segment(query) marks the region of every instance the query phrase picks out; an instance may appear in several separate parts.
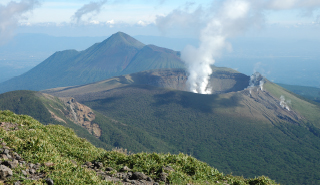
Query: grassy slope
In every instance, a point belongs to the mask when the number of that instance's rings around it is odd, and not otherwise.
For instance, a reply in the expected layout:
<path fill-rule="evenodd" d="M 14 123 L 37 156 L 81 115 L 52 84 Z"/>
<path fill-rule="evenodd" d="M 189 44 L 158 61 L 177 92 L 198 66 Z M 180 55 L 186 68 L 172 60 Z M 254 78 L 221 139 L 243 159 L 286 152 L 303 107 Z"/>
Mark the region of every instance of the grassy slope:
<path fill-rule="evenodd" d="M 131 155 L 126 155 L 115 151 L 109 152 L 95 147 L 84 139 L 78 138 L 71 129 L 62 126 L 54 125 L 49 125 L 45 126 L 28 116 L 20 115 L 16 115 L 9 111 L 0 111 L 0 122 L 10 122 L 19 124 L 19 130 L 15 131 L 6 131 L 0 128 L 0 136 L 3 142 L 7 143 L 9 147 L 14 148 L 27 162 L 40 163 L 51 162 L 55 164 L 53 168 L 42 166 L 41 170 L 45 172 L 49 178 L 53 179 L 56 184 L 108 184 L 99 178 L 93 171 L 82 168 L 80 165 L 87 161 L 99 161 L 103 162 L 104 166 L 110 166 L 117 170 L 126 165 L 135 171 L 140 171 L 154 178 L 158 175 L 160 169 L 164 166 L 169 165 L 173 167 L 176 171 L 170 173 L 168 178 L 172 184 L 180 184 L 191 183 L 202 184 L 206 181 L 213 185 L 217 181 L 225 181 L 230 184 L 248 184 L 253 185 L 257 184 L 262 185 L 271 184 L 275 184 L 273 181 L 265 177 L 261 177 L 253 179 L 246 179 L 229 175 L 226 176 L 204 163 L 199 161 L 192 157 L 183 154 L 175 155 L 168 154 L 142 153 Z M 22 167 L 14 168 L 14 176 L 10 179 L 11 183 L 20 180 L 19 173 Z M 45 184 L 44 180 L 24 180 L 23 184 Z M 77 165 L 70 161 L 76 161 Z"/>
<path fill-rule="evenodd" d="M 136 152 L 141 151 L 146 151 L 150 152 L 155 150 L 155 148 L 160 152 L 167 152 L 168 149 L 173 150 L 172 145 L 171 147 L 161 140 L 151 136 L 146 132 L 141 132 L 140 129 L 132 126 L 123 124 L 115 120 L 112 120 L 95 111 L 96 117 L 94 121 L 103 131 L 101 137 L 98 139 L 92 135 L 84 128 L 71 122 L 65 115 L 65 110 L 68 109 L 61 100 L 56 97 L 45 95 L 32 91 L 16 91 L 5 93 L 0 95 L 0 110 L 10 110 L 18 114 L 26 114 L 31 116 L 45 124 L 59 124 L 73 129 L 79 137 L 82 137 L 87 139 L 96 146 L 109 149 L 113 147 L 126 147 Z M 57 116 L 64 120 L 66 122 L 60 122 L 52 118 L 52 117 L 48 110 L 52 112 Z M 128 134 L 128 131 L 133 131 L 135 131 L 136 135 L 132 135 Z"/>
<path fill-rule="evenodd" d="M 299 95 L 309 99 L 311 100 L 318 101 L 319 103 L 320 99 L 320 88 L 313 87 L 301 86 L 294 85 L 278 84 L 280 86 L 286 89 Z"/>
<path fill-rule="evenodd" d="M 65 108 L 62 102 L 57 98 L 52 99 L 48 99 L 43 96 L 39 93 L 32 91 L 15 91 L 1 94 L 0 95 L 0 110 L 9 110 L 15 113 L 20 114 L 25 114 L 33 117 L 37 120 L 44 124 L 51 124 L 62 125 L 74 129 L 78 136 L 86 138 L 92 143 L 100 147 L 106 147 L 106 143 L 101 142 L 101 141 L 93 136 L 85 129 L 80 126 L 75 124 L 68 119 L 64 116 L 63 112 Z M 60 122 L 52 118 L 52 117 L 48 109 L 64 120 L 66 122 Z"/>
<path fill-rule="evenodd" d="M 320 121 L 319 123 L 320 117 L 320 109 L 319 105 L 318 105 L 313 102 L 303 98 L 275 84 L 271 83 L 267 83 L 265 87 L 270 92 L 275 96 L 280 98 L 281 94 L 282 95 L 284 96 L 286 100 L 291 100 L 291 102 L 290 107 L 291 107 L 295 110 L 299 111 L 303 116 L 307 118 L 309 122 L 320 128 Z"/>
<path fill-rule="evenodd" d="M 129 85 L 104 92 L 105 98 L 99 100 L 84 102 L 83 103 L 107 116 L 134 127 L 139 128 L 150 135 L 160 139 L 170 145 L 175 150 L 166 149 L 170 152 L 177 153 L 181 151 L 192 155 L 227 173 L 233 172 L 234 174 L 249 177 L 265 174 L 282 183 L 297 184 L 310 184 L 319 182 L 316 177 L 320 175 L 320 169 L 317 165 L 320 161 L 320 138 L 308 130 L 305 125 L 297 125 L 286 123 L 282 123 L 275 125 L 257 120 L 247 119 L 243 117 L 233 117 L 228 114 L 236 109 L 240 100 L 238 96 L 220 95 L 202 95 L 179 91 L 175 91 L 140 85 Z M 132 136 L 138 134 L 133 130 L 127 130 L 128 134 Z M 315 109 L 314 115 L 319 110 Z M 130 146 L 124 146 L 130 150 Z"/>

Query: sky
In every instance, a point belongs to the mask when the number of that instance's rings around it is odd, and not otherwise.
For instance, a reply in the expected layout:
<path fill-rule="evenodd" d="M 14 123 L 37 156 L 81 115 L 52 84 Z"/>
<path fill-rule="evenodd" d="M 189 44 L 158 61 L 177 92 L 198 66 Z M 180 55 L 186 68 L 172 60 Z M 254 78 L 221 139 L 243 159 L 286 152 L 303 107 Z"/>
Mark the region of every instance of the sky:
<path fill-rule="evenodd" d="M 158 35 L 172 37 L 188 37 L 197 38 L 199 35 L 199 28 L 204 27 L 206 23 L 214 14 L 224 0 L 201 0 L 193 1 L 177 0 L 173 1 L 165 0 L 67 0 L 1 0 L 0 7 L 1 18 L 0 19 L 0 33 L 7 38 L 11 38 L 13 33 L 43 33 L 56 36 L 106 36 L 118 31 L 122 31 L 132 35 Z M 264 5 L 254 5 L 253 9 L 258 9 L 263 16 L 262 24 L 257 28 L 248 29 L 242 36 L 275 37 L 297 37 L 320 38 L 318 32 L 320 28 L 320 0 L 261 0 L 261 2 L 269 2 Z M 289 28 L 291 34 L 287 34 Z"/>

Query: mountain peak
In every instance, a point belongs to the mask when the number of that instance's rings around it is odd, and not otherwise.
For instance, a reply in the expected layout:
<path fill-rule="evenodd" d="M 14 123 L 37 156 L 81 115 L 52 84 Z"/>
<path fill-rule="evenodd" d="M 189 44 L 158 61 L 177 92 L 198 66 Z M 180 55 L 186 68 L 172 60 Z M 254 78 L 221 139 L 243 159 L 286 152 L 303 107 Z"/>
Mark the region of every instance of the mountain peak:
<path fill-rule="evenodd" d="M 143 48 L 146 45 L 144 44 L 139 41 L 135 39 L 129 35 L 125 33 L 119 31 L 119 32 L 116 33 L 112 35 L 107 39 L 103 42 L 111 42 L 120 43 L 118 42 L 125 43 L 127 45 L 133 46 L 139 49 Z"/>

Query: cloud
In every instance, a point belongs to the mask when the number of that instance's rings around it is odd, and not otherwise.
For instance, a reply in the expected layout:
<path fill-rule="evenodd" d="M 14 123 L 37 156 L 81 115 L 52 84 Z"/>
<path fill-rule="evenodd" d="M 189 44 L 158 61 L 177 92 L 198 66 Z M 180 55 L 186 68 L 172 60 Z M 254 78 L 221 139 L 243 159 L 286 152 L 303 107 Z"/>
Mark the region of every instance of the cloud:
<path fill-rule="evenodd" d="M 319 8 L 320 4 L 320 1 L 318 0 L 280 0 L 282 1 L 276 0 L 271 0 L 273 1 L 268 1 L 267 0 L 268 4 L 267 8 L 279 10 L 290 9 L 312 9 Z"/>
<path fill-rule="evenodd" d="M 107 26 L 108 24 L 110 28 L 113 28 L 115 23 L 115 21 L 113 20 L 109 20 L 111 21 L 107 21 L 106 24 Z"/>
<path fill-rule="evenodd" d="M 13 36 L 14 32 L 14 31 L 18 25 L 20 20 L 24 20 L 28 18 L 22 15 L 26 14 L 24 13 L 31 12 L 36 6 L 40 5 L 39 1 L 37 0 L 22 0 L 19 2 L 11 1 L 6 5 L 0 5 L 0 45 L 4 44 L 7 41 Z"/>
<path fill-rule="evenodd" d="M 201 6 L 190 12 L 189 10 L 193 4 L 186 4 L 184 7 L 173 10 L 172 12 L 167 15 L 158 15 L 156 18 L 155 23 L 159 29 L 161 31 L 164 33 L 169 29 L 177 27 L 190 28 L 199 26 L 202 22 L 202 17 L 204 16 L 204 12 Z"/>
<path fill-rule="evenodd" d="M 76 22 L 75 23 L 79 24 L 82 20 L 83 16 L 90 14 L 96 14 L 100 13 L 102 7 L 107 1 L 108 0 L 103 0 L 99 2 L 91 2 L 82 6 L 80 9 L 78 9 L 72 17 L 72 20 Z"/>
<path fill-rule="evenodd" d="M 147 26 L 149 24 L 141 20 L 140 19 L 137 23 L 137 25 L 143 26 Z"/>

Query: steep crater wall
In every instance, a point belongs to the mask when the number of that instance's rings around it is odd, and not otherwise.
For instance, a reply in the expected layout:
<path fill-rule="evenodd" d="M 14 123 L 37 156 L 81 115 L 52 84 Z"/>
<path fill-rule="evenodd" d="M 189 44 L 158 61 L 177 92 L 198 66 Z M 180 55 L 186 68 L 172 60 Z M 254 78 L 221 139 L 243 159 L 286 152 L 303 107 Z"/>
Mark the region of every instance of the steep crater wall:
<path fill-rule="evenodd" d="M 136 84 L 142 84 L 154 86 L 159 87 L 168 88 L 185 91 L 188 91 L 188 84 L 187 86 L 188 75 L 187 71 L 183 69 L 161 69 L 159 70 L 146 71 L 132 74 L 119 77 L 123 83 Z M 243 90 L 249 86 L 250 77 L 244 74 L 229 70 L 216 68 L 210 77 L 209 87 L 212 89 L 212 94 L 219 94 L 223 93 L 234 92 Z"/>

